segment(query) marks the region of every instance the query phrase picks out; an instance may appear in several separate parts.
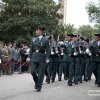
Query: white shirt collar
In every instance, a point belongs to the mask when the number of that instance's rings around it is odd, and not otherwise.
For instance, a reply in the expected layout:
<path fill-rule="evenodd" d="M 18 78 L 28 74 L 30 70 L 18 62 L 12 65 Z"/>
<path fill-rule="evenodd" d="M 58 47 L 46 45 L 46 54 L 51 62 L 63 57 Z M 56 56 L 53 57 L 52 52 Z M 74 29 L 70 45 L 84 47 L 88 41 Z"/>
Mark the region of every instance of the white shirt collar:
<path fill-rule="evenodd" d="M 38 38 L 40 39 L 44 36 L 40 36 Z"/>

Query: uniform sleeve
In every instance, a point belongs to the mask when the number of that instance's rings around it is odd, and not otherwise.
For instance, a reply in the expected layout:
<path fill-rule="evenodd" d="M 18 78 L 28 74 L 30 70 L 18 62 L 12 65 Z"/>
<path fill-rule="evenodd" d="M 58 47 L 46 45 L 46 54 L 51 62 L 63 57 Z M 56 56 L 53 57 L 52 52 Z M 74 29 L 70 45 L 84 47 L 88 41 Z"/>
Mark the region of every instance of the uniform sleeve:
<path fill-rule="evenodd" d="M 61 47 L 64 49 L 63 52 L 66 53 L 66 43 L 64 41 L 64 45 L 63 43 Z"/>
<path fill-rule="evenodd" d="M 46 43 L 46 58 L 48 59 L 50 56 L 50 51 L 49 40 L 47 40 Z"/>
<path fill-rule="evenodd" d="M 93 42 L 89 45 L 89 49 L 92 54 L 93 52 Z"/>
<path fill-rule="evenodd" d="M 29 58 L 31 59 L 33 51 L 33 38 L 31 41 L 29 54 L 28 57 Z"/>

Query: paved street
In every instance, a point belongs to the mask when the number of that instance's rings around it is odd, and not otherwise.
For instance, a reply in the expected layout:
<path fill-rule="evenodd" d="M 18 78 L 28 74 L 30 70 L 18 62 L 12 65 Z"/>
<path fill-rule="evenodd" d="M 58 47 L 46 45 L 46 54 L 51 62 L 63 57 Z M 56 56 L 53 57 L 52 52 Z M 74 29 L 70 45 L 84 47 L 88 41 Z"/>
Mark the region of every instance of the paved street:
<path fill-rule="evenodd" d="M 84 82 L 77 85 L 73 84 L 72 88 L 67 85 L 67 81 L 64 80 L 60 82 L 57 81 L 57 78 L 55 83 L 47 84 L 44 82 L 43 88 L 41 92 L 36 92 L 36 90 L 34 88 L 34 83 L 30 74 L 24 73 L 26 74 L 19 75 L 15 74 L 11 76 L 4 76 L 0 77 L 0 100 L 100 100 L 100 97 L 96 97 L 88 96 L 88 90 L 100 90 L 100 88 L 94 85 L 94 76 L 93 76 L 91 81 L 87 82 Z"/>

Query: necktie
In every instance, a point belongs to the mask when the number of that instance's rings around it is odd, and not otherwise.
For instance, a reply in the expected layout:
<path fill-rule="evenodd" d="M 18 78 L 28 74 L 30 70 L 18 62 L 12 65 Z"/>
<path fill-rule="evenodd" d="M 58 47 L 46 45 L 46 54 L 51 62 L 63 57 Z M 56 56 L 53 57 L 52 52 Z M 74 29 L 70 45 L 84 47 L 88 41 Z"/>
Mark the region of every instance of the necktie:
<path fill-rule="evenodd" d="M 38 38 L 38 41 L 40 41 L 40 38 Z"/>

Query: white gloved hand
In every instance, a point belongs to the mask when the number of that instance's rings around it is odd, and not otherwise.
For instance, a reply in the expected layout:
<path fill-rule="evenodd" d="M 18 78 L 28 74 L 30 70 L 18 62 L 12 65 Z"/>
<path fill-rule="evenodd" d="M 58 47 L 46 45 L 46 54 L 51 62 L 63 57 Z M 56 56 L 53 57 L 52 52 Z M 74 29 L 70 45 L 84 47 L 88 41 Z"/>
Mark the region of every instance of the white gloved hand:
<path fill-rule="evenodd" d="M 90 56 L 93 54 L 89 53 L 89 57 Z"/>
<path fill-rule="evenodd" d="M 82 54 L 82 51 L 80 51 L 80 54 Z"/>
<path fill-rule="evenodd" d="M 47 58 L 46 63 L 49 63 L 49 59 L 48 60 Z"/>
<path fill-rule="evenodd" d="M 51 55 L 54 55 L 54 52 L 51 52 Z"/>
<path fill-rule="evenodd" d="M 77 56 L 77 54 L 78 53 L 74 52 L 74 56 Z"/>
<path fill-rule="evenodd" d="M 58 54 L 58 51 L 55 52 Z"/>
<path fill-rule="evenodd" d="M 61 55 L 64 55 L 64 53 L 61 53 Z"/>
<path fill-rule="evenodd" d="M 89 49 L 86 49 L 86 53 L 90 54 L 88 53 L 90 53 Z"/>

